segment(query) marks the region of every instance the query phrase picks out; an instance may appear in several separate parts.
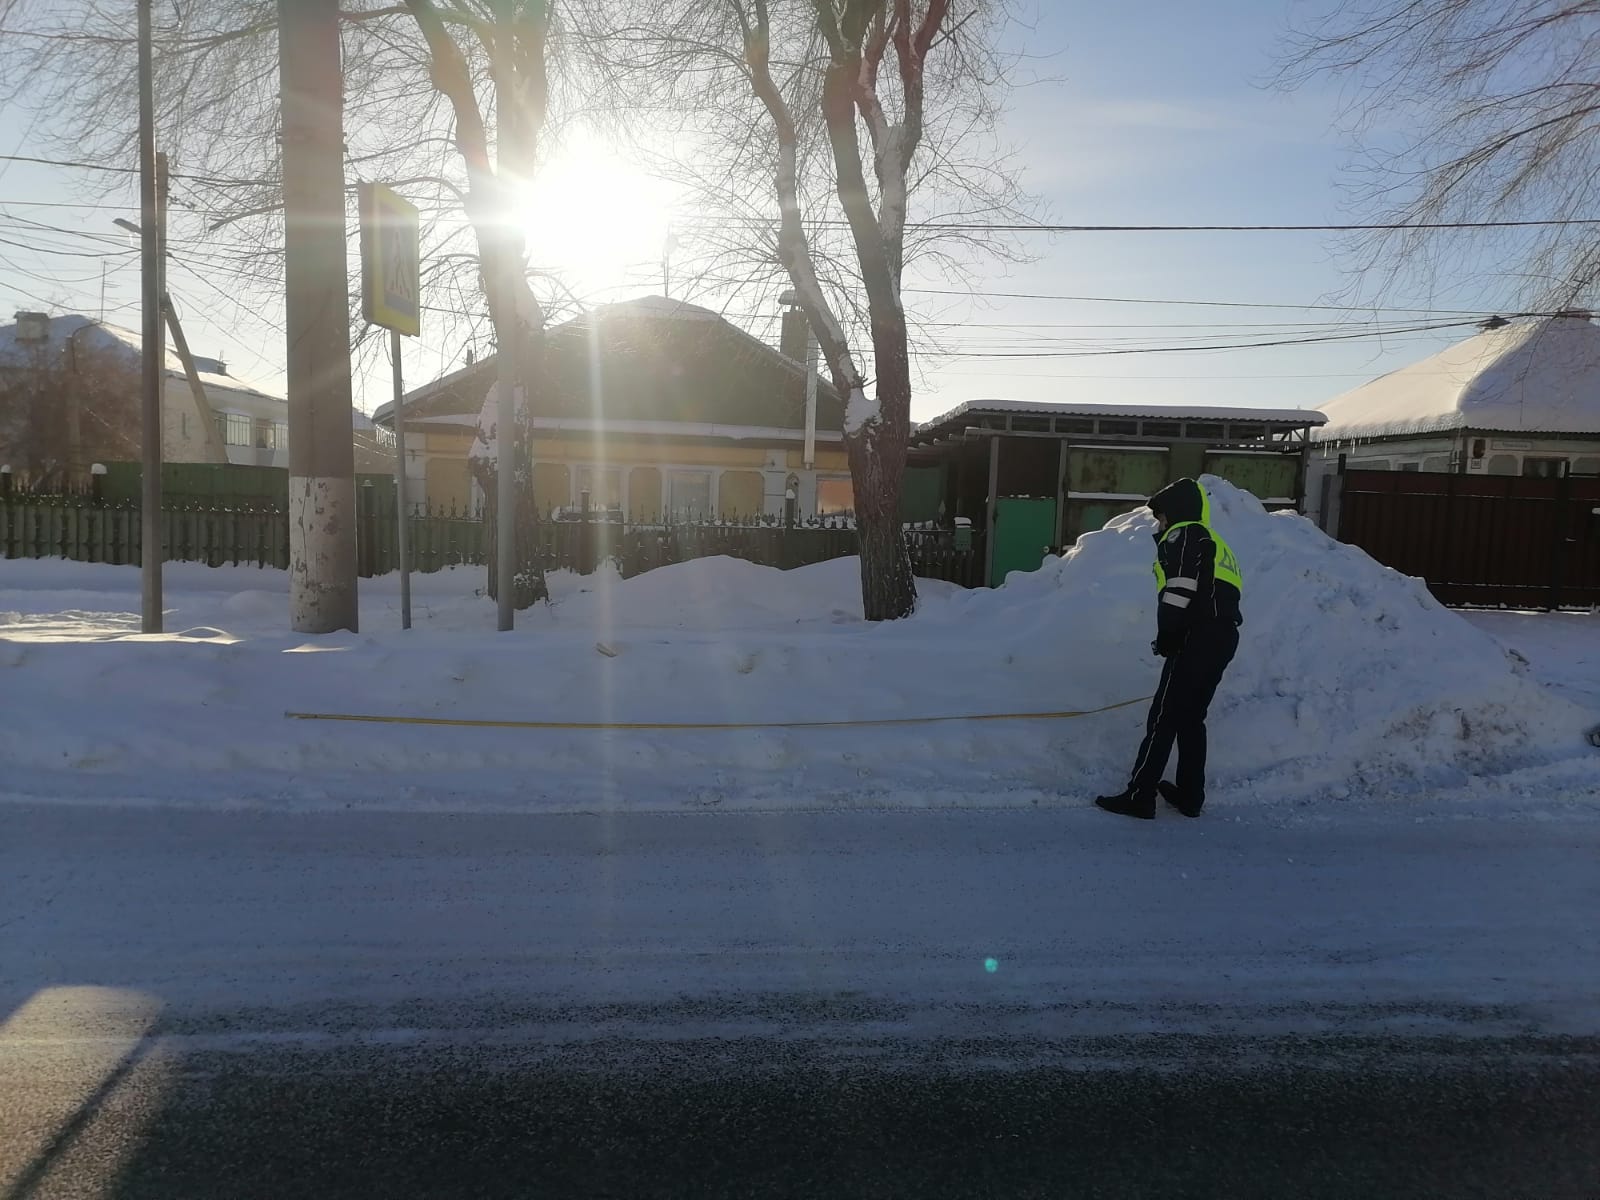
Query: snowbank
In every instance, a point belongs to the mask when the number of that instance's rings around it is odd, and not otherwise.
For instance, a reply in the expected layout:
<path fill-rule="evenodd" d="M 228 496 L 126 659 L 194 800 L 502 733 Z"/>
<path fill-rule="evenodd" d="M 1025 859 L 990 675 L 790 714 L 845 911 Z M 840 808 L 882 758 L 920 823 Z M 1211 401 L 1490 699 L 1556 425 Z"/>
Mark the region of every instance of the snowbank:
<path fill-rule="evenodd" d="M 493 729 L 289 721 L 286 710 L 494 721 L 729 722 L 833 721 L 1095 708 L 1149 695 L 1160 666 L 1149 652 L 1154 601 L 1149 514 L 1121 516 L 1039 571 L 975 593 L 924 580 L 915 617 L 880 627 L 862 621 L 856 560 L 841 560 L 785 573 L 730 559 L 698 560 L 624 581 L 613 574 L 553 577 L 554 604 L 522 614 L 516 634 L 496 635 L 479 569 L 415 577 L 416 629 L 399 632 L 395 579 L 362 583 L 362 633 L 306 638 L 286 632 L 286 580 L 280 572 L 173 565 L 167 570 L 168 636 L 139 636 L 135 570 L 57 562 L 0 562 L 0 688 L 10 701 L 0 743 L 11 795 L 185 803 L 474 808 L 597 808 L 1028 804 L 1081 798 L 1121 783 L 1144 720 L 1140 704 L 1073 720 L 727 731 Z M 1213 709 L 1213 795 L 1217 802 L 1377 794 L 1469 784 L 1477 777 L 1560 762 L 1593 773 L 1580 732 L 1597 717 L 1541 688 L 1497 642 L 1433 601 L 1421 585 L 1212 479 L 1214 521 L 1238 551 L 1246 571 L 1244 645 Z"/>

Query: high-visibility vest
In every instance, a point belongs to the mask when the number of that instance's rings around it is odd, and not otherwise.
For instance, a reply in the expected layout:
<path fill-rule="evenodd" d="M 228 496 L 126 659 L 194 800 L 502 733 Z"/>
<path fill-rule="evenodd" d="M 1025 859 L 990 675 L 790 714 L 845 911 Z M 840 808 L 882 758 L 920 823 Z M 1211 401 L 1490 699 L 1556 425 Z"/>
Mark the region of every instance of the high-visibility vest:
<path fill-rule="evenodd" d="M 1214 544 L 1214 576 L 1216 580 L 1230 583 L 1242 594 L 1242 575 L 1236 555 L 1224 540 L 1202 520 L 1179 522 L 1171 525 L 1163 536 L 1163 542 L 1171 537 L 1174 532 L 1186 526 L 1197 525 L 1206 529 Z M 1166 587 L 1167 577 L 1158 557 L 1153 567 L 1157 583 L 1158 593 Z"/>

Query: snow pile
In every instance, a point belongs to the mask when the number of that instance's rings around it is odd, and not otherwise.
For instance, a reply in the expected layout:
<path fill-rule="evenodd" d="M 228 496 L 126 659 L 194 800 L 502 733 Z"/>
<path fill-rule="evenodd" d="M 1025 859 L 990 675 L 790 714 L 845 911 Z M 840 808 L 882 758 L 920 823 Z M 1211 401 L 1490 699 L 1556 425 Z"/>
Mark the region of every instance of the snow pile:
<path fill-rule="evenodd" d="M 287 721 L 285 710 L 474 720 L 637 723 L 866 721 L 947 715 L 1094 709 L 1148 696 L 1155 686 L 1151 518 L 1143 512 L 1120 517 L 1060 558 L 993 591 L 968 592 L 924 580 L 915 617 L 876 627 L 862 621 L 857 561 L 840 560 L 784 573 L 731 559 L 698 560 L 624 581 L 613 574 L 552 577 L 553 604 L 522 613 L 516 634 L 496 635 L 479 569 L 415 577 L 416 629 L 399 632 L 395 579 L 362 582 L 362 633 L 306 638 L 286 632 L 286 578 L 271 571 L 168 567 L 168 636 L 138 636 L 136 570 L 54 562 L 0 563 L 0 687 L 11 701 L 0 739 L 11 794 L 217 803 L 560 808 L 1010 804 L 1080 800 L 1122 783 L 1144 722 L 1142 703 L 1078 719 L 723 731 L 514 729 Z M 1421 585 L 1210 478 L 1215 524 L 1238 551 L 1246 572 L 1244 644 L 1213 708 L 1213 797 L 1219 801 L 1382 794 L 1472 783 L 1473 777 L 1558 762 L 1593 772 L 1580 732 L 1595 716 L 1539 687 L 1494 640 L 1432 600 Z"/>
<path fill-rule="evenodd" d="M 1266 511 L 1254 497 L 1208 475 L 1213 524 L 1237 551 L 1246 572 L 1241 647 L 1212 708 L 1212 774 L 1223 782 L 1267 784 L 1295 795 L 1323 788 L 1335 794 L 1417 784 L 1448 786 L 1471 776 L 1506 769 L 1576 745 L 1590 716 L 1531 680 L 1525 663 L 1431 596 L 1422 582 L 1381 566 L 1360 550 L 1331 540 L 1303 517 Z M 1003 590 L 970 594 L 961 615 L 1007 627 L 1013 644 L 1047 647 L 1046 656 L 1079 677 L 1099 681 L 1095 697 L 1108 695 L 1107 682 L 1128 675 L 1128 662 L 1147 652 L 1154 603 L 1150 566 L 1154 520 L 1142 509 L 1114 520 L 1034 575 L 1014 576 Z"/>

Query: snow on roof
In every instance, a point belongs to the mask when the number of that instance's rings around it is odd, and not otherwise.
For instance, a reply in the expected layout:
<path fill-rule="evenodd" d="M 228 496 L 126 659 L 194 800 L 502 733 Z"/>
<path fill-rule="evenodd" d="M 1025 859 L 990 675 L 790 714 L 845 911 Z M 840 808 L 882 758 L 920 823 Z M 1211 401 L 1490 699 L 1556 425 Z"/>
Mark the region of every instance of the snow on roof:
<path fill-rule="evenodd" d="M 123 355 L 129 364 L 136 364 L 142 349 L 142 335 L 138 332 L 76 314 L 67 314 L 49 318 L 48 339 L 39 345 L 45 348 L 62 350 L 71 344 L 92 352 L 108 350 Z M 200 381 L 209 389 L 222 389 L 284 403 L 283 398 L 267 393 L 228 373 L 221 360 L 193 355 Z M 32 366 L 30 343 L 18 342 L 17 328 L 14 324 L 0 327 L 0 368 Z M 182 361 L 175 352 L 168 348 L 165 357 L 166 374 L 176 377 L 183 377 Z"/>
<path fill-rule="evenodd" d="M 599 306 L 594 310 L 597 314 L 644 315 L 666 319 L 716 322 L 725 319 L 715 312 L 697 305 L 663 296 L 648 295 L 629 300 Z"/>
<path fill-rule="evenodd" d="M 1320 425 L 1325 418 L 1321 412 L 1311 410 L 1162 405 L 1135 405 L 1101 402 L 1071 403 L 1049 403 L 994 399 L 984 399 L 966 402 L 939 416 L 921 423 L 919 430 L 931 429 L 971 414 L 1000 413 L 1042 416 L 1124 417 L 1128 418 L 1249 421 L 1307 426 Z"/>
<path fill-rule="evenodd" d="M 1515 322 L 1481 332 L 1419 362 L 1380 377 L 1325 403 L 1328 423 L 1312 435 L 1318 441 L 1432 433 L 1464 428 L 1496 431 L 1589 433 L 1600 431 L 1600 326 L 1581 316 L 1562 316 Z"/>
<path fill-rule="evenodd" d="M 589 321 L 611 318 L 646 317 L 656 319 L 723 324 L 749 346 L 796 373 L 804 373 L 804 366 L 711 309 L 663 296 L 649 295 L 601 305 L 546 330 L 546 335 L 586 328 Z M 481 372 L 495 362 L 496 354 L 490 353 L 472 362 L 407 392 L 405 398 L 407 405 L 418 403 L 464 378 Z M 380 424 L 392 420 L 392 401 L 377 406 L 372 415 Z M 464 413 L 460 416 L 475 420 L 477 413 Z M 822 387 L 831 387 L 825 376 L 819 382 Z"/>

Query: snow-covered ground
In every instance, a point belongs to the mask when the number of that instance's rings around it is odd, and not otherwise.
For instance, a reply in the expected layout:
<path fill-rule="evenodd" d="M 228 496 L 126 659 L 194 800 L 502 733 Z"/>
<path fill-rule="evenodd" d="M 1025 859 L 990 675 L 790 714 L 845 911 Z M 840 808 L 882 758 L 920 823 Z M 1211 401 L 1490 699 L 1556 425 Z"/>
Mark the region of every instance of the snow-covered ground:
<path fill-rule="evenodd" d="M 1470 623 L 1492 636 L 1528 664 L 1535 677 L 1558 694 L 1600 713 L 1600 612 L 1575 613 L 1473 611 L 1465 614 Z"/>
<path fill-rule="evenodd" d="M 1211 801 L 1202 820 L 1118 821 L 1085 802 L 1122 781 L 1143 720 L 1142 704 L 1070 719 L 728 730 L 470 728 L 288 720 L 286 711 L 494 720 L 642 723 L 841 721 L 1091 709 L 1145 696 L 1154 684 L 1150 519 L 1124 516 L 1039 571 L 976 593 L 925 582 L 914 618 L 876 627 L 861 621 L 854 561 L 784 573 L 721 558 L 633 578 L 558 576 L 554 604 L 522 614 L 515 634 L 498 635 L 476 570 L 416 578 L 416 629 L 399 632 L 394 579 L 363 584 L 362 633 L 309 638 L 286 632 L 286 581 L 276 572 L 169 566 L 167 635 L 139 636 L 135 570 L 57 562 L 0 562 L 0 816 L 0 1014 L 0 1049 L 43 1019 L 52 1036 L 90 1036 L 127 1018 L 200 1039 L 522 1040 L 696 1036 L 832 1040 L 846 1057 L 929 1036 L 1003 1037 L 1026 1054 L 1053 1038 L 1146 1032 L 1592 1033 L 1600 1029 L 1600 950 L 1593 918 L 1600 841 L 1600 756 L 1581 736 L 1600 719 L 1594 676 L 1600 617 L 1453 613 L 1360 553 L 1215 483 L 1215 519 L 1247 565 L 1244 645 L 1214 707 Z"/>
<path fill-rule="evenodd" d="M 9 798 L 219 806 L 606 811 L 641 809 L 1024 806 L 1073 803 L 1122 783 L 1145 714 L 1140 704 L 1076 718 L 847 727 L 720 730 L 482 728 L 290 720 L 287 711 L 497 721 L 641 723 L 841 722 L 1100 708 L 1146 697 L 1154 686 L 1151 519 L 1132 513 L 1001 589 L 969 592 L 925 580 L 913 619 L 874 627 L 862 621 L 854 559 L 783 572 L 729 559 L 700 560 L 633 578 L 557 576 L 553 604 L 521 614 L 515 634 L 497 635 L 478 569 L 415 577 L 415 629 L 399 631 L 395 578 L 362 582 L 362 633 L 307 638 L 286 631 L 286 579 L 282 572 L 169 564 L 165 636 L 139 635 L 137 570 L 53 561 L 0 561 L 0 754 Z M 1244 643 L 1213 708 L 1213 807 L 1319 799 L 1390 802 L 1444 794 L 1584 802 L 1596 799 L 1599 757 L 1581 735 L 1600 719 L 1600 700 L 1574 664 L 1594 661 L 1600 618 L 1460 616 L 1441 607 L 1422 588 L 1288 514 L 1268 514 L 1249 496 L 1212 480 L 1214 519 L 1247 568 Z"/>

